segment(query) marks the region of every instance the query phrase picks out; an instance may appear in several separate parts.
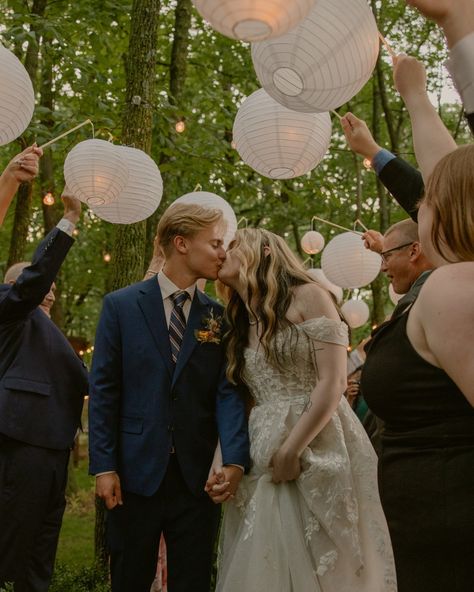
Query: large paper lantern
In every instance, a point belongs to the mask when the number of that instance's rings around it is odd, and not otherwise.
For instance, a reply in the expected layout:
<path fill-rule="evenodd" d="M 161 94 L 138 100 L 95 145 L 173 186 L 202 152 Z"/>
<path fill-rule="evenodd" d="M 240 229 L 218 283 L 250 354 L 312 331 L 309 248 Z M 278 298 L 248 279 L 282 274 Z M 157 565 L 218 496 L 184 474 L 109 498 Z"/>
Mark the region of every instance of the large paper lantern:
<path fill-rule="evenodd" d="M 11 51 L 0 45 L 0 146 L 9 143 L 22 134 L 28 126 L 33 115 L 35 103 L 34 92 L 30 77 L 21 62 Z"/>
<path fill-rule="evenodd" d="M 359 235 L 351 232 L 347 232 L 335 236 L 327 245 L 323 252 L 321 260 L 321 266 L 327 278 L 335 284 L 344 288 L 359 288 L 365 286 L 374 280 L 381 268 L 381 258 L 379 254 L 366 249 Z"/>
<path fill-rule="evenodd" d="M 163 183 L 159 168 L 151 157 L 141 150 L 124 146 L 115 146 L 116 150 L 123 155 L 128 164 L 129 174 L 126 186 L 115 201 L 104 206 L 92 207 L 94 213 L 99 217 L 111 223 L 128 224 L 138 222 L 147 218 L 155 211 L 160 203 L 163 192 Z"/>
<path fill-rule="evenodd" d="M 362 300 L 350 299 L 341 306 L 341 311 L 345 319 L 351 328 L 357 328 L 363 325 L 368 321 L 370 314 L 369 308 L 367 304 Z"/>
<path fill-rule="evenodd" d="M 343 289 L 339 286 L 337 286 L 328 280 L 321 269 L 317 268 L 312 268 L 307 270 L 311 277 L 321 286 L 333 294 L 338 304 L 342 303 L 343 295 Z"/>
<path fill-rule="evenodd" d="M 276 100 L 289 109 L 305 112 L 320 112 L 332 110 L 344 104 L 360 91 L 370 77 L 374 69 L 379 51 L 378 29 L 373 15 L 366 0 L 318 0 L 309 14 L 294 30 L 277 39 L 263 41 L 252 45 L 252 57 L 257 76 L 263 88 Z"/>
<path fill-rule="evenodd" d="M 233 139 L 237 151 L 244 162 L 260 174 L 273 179 L 287 179 L 297 177 L 310 171 L 316 167 L 325 155 L 331 139 L 331 120 L 328 113 L 298 113 L 285 108 L 270 97 L 264 90 L 257 90 L 245 100 L 238 111 L 233 128 Z"/>
<path fill-rule="evenodd" d="M 116 200 L 124 189 L 128 181 L 129 173 L 127 161 L 119 150 L 110 142 L 94 139 L 81 142 L 72 149 L 67 156 L 64 165 L 64 175 L 66 183 L 76 198 L 92 207 L 106 205 Z"/>
<path fill-rule="evenodd" d="M 227 248 L 229 244 L 234 238 L 237 228 L 237 220 L 234 211 L 228 202 L 224 199 L 216 194 L 204 191 L 196 191 L 184 195 L 175 200 L 170 206 L 171 207 L 177 204 L 189 204 L 198 205 L 204 208 L 215 209 L 219 209 L 222 211 L 224 219 L 226 223 L 226 232 L 224 236 L 224 248 Z"/>
<path fill-rule="evenodd" d="M 306 254 L 313 255 L 319 253 L 323 249 L 325 244 L 325 240 L 322 234 L 316 231 L 312 230 L 305 233 L 301 239 L 300 244 L 302 249 Z"/>
<path fill-rule="evenodd" d="M 310 11 L 316 0 L 192 0 L 196 8 L 204 19 L 208 21 L 214 29 L 231 38 L 247 41 L 258 41 L 269 38 L 273 38 L 284 34 L 296 26 Z"/>

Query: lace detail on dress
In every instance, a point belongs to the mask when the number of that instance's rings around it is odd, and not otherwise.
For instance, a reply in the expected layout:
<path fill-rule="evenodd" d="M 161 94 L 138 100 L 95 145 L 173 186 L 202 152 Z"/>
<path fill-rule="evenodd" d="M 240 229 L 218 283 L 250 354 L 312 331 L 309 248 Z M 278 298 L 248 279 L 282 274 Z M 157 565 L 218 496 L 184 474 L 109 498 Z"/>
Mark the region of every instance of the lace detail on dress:
<path fill-rule="evenodd" d="M 221 541 L 223 556 L 219 573 L 217 592 L 259 592 L 266 590 L 282 592 L 396 592 L 395 574 L 388 531 L 378 496 L 375 453 L 362 427 L 343 396 L 331 420 L 304 451 L 301 459 L 302 471 L 297 481 L 275 485 L 271 480 L 270 459 L 299 419 L 318 380 L 317 369 L 314 363 L 314 349 L 319 341 L 347 346 L 348 334 L 346 323 L 321 317 L 288 327 L 277 335 L 274 346 L 279 348 L 280 367 L 271 364 L 261 351 L 245 350 L 245 379 L 256 402 L 249 419 L 250 451 L 253 465 L 249 475 L 243 478 L 234 502 L 227 503 Z"/>

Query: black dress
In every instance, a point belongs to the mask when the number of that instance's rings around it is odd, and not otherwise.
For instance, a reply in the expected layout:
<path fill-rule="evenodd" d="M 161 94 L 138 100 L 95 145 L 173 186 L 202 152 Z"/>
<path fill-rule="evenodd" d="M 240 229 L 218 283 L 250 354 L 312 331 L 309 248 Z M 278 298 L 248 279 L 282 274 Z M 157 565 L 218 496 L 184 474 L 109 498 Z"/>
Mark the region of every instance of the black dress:
<path fill-rule="evenodd" d="M 363 392 L 370 409 L 385 422 L 379 466 L 379 489 L 392 540 L 396 566 L 399 592 L 474 592 L 474 409 L 446 373 L 425 361 L 413 348 L 406 334 L 408 312 L 380 327 L 370 343 L 366 362 L 361 377 Z M 471 343 L 460 343 L 458 347 L 471 347 Z"/>

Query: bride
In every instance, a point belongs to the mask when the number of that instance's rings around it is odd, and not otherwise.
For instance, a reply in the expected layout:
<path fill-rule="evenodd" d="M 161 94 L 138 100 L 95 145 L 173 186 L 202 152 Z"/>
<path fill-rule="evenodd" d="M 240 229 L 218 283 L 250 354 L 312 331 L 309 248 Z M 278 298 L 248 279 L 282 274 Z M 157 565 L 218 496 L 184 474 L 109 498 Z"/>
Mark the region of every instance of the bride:
<path fill-rule="evenodd" d="M 222 592 L 396 592 L 396 584 L 391 545 L 377 490 L 376 457 L 363 429 L 342 394 L 346 387 L 346 354 L 348 331 L 328 293 L 314 282 L 281 238 L 265 230 L 247 229 L 238 231 L 219 274 L 228 299 L 227 315 L 229 326 L 227 337 L 230 381 L 247 387 L 253 405 L 249 420 L 252 468 L 226 506 L 220 541 L 220 560 L 217 589 Z M 207 487 L 211 497 L 218 497 L 219 477 L 214 474 Z"/>

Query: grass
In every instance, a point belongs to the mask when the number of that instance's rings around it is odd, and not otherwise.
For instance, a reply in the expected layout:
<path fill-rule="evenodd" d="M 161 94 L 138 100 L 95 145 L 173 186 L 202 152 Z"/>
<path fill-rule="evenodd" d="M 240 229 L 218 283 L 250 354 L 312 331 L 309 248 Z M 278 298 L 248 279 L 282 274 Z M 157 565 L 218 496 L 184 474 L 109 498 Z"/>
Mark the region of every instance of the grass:
<path fill-rule="evenodd" d="M 73 486 L 73 491 L 68 491 L 67 504 L 60 535 L 56 560 L 57 564 L 78 567 L 91 567 L 94 562 L 94 524 L 95 518 L 94 495 L 94 479 L 88 475 L 87 458 L 81 457 L 77 467 L 70 467 L 69 483 Z"/>

